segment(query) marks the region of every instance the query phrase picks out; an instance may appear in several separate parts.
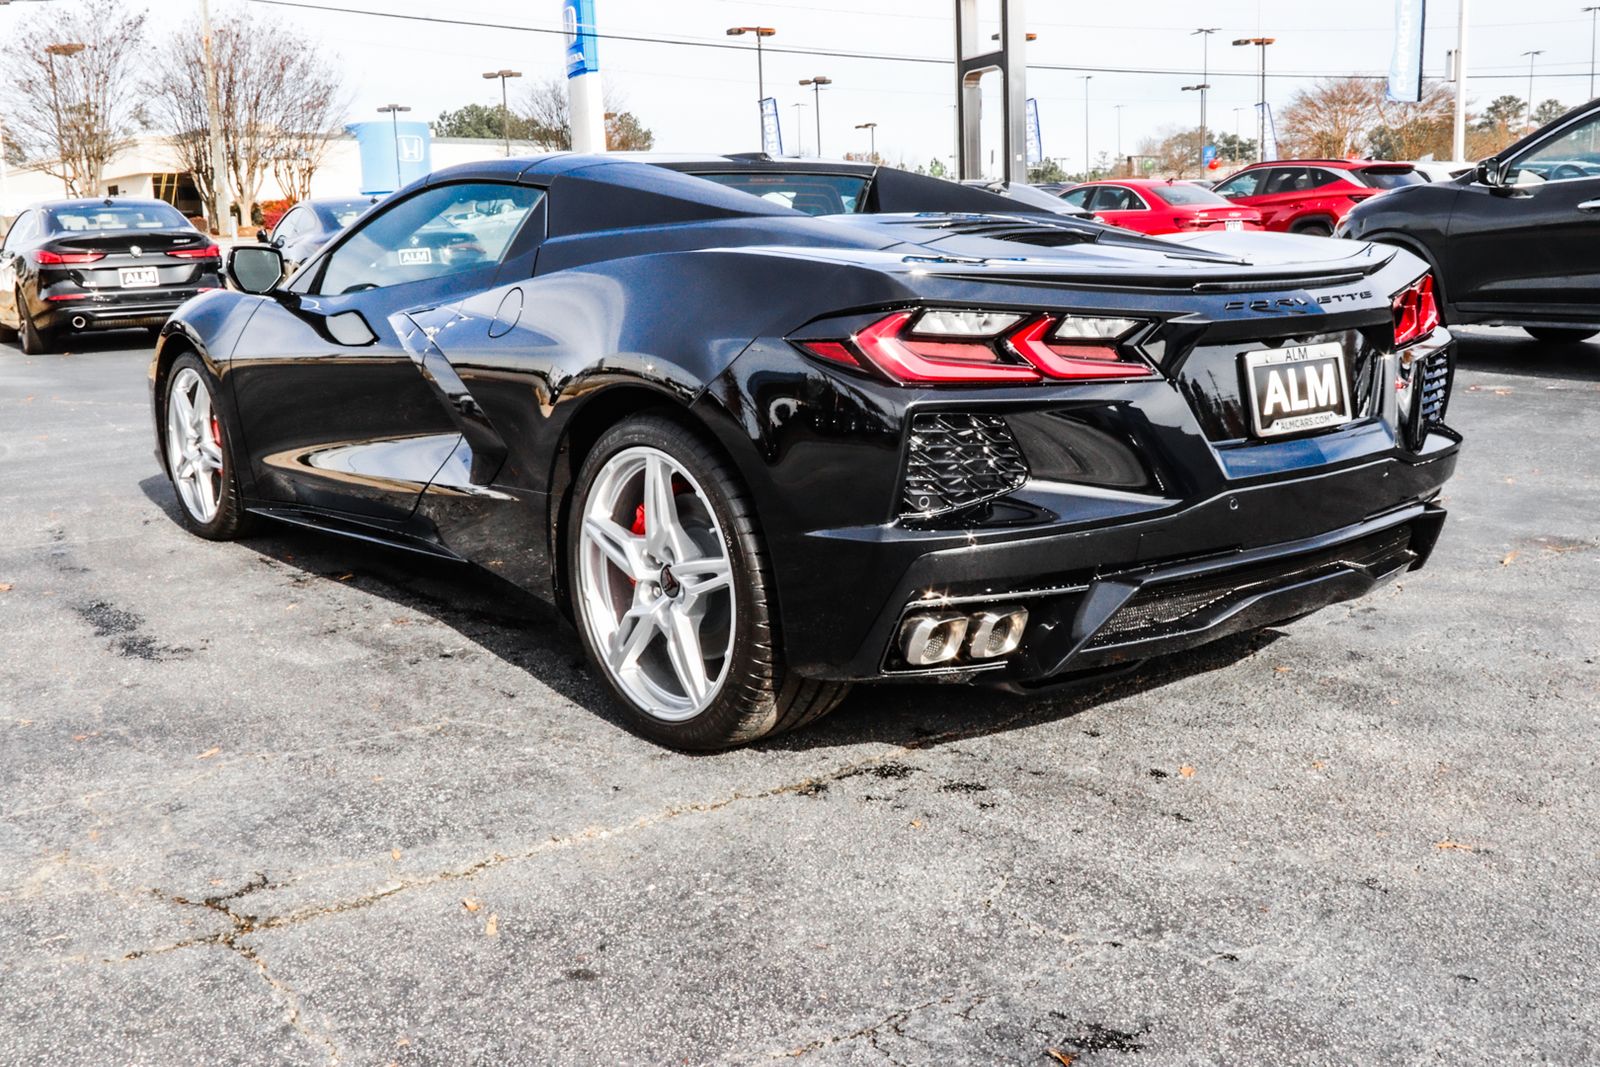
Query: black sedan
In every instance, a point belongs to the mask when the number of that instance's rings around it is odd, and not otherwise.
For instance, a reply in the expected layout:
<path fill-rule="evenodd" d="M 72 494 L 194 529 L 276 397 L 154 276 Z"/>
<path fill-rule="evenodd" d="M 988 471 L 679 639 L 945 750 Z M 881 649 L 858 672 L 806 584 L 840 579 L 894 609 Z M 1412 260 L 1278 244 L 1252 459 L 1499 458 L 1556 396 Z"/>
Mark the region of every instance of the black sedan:
<path fill-rule="evenodd" d="M 715 750 L 811 722 L 838 704 L 853 681 L 969 681 L 1032 691 L 1288 619 L 1361 594 L 1427 559 L 1444 523 L 1437 495 L 1455 465 L 1459 437 L 1443 424 L 1454 342 L 1439 326 L 1424 263 L 1407 253 L 1367 244 L 1245 233 L 1153 239 L 1057 215 L 1018 213 L 1006 197 L 886 169 L 844 192 L 871 212 L 810 217 L 790 204 L 806 165 L 773 161 L 652 161 L 568 154 L 454 167 L 398 192 L 282 283 L 279 252 L 256 244 L 230 253 L 231 291 L 199 296 L 167 324 L 150 367 L 159 458 L 176 488 L 183 522 L 203 538 L 232 539 L 263 517 L 482 566 L 568 611 L 593 665 L 638 729 L 672 746 Z"/>
<path fill-rule="evenodd" d="M 1434 270 L 1444 315 L 1451 324 L 1517 325 L 1537 339 L 1561 343 L 1580 342 L 1600 332 L 1600 272 L 1595 251 L 1600 241 L 1600 100 L 1573 111 L 1476 166 L 1472 173 L 1452 182 L 1407 186 L 1358 205 L 1348 214 L 1337 235 L 1395 245 L 1420 255 Z"/>
<path fill-rule="evenodd" d="M 264 229 L 257 232 L 257 239 L 282 251 L 287 271 L 292 272 L 333 237 L 352 223 L 381 198 L 372 196 L 356 198 L 314 198 L 297 203 L 284 214 L 269 232 Z"/>
<path fill-rule="evenodd" d="M 19 337 L 24 353 L 36 354 L 51 351 L 62 333 L 135 328 L 158 329 L 181 303 L 200 292 L 221 287 L 219 246 L 200 233 L 173 207 L 159 200 L 110 198 L 99 200 L 63 200 L 34 205 L 17 216 L 0 247 L 0 334 L 8 340 Z"/>

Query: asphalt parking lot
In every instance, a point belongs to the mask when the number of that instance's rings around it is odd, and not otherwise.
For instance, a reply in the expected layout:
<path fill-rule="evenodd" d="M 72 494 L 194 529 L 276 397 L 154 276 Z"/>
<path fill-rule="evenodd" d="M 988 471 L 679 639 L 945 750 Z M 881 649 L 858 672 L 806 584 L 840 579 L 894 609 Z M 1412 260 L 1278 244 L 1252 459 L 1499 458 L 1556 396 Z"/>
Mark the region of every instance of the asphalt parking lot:
<path fill-rule="evenodd" d="M 1600 343 L 1557 349 L 1499 330 L 1466 332 L 1451 420 L 1469 439 L 1445 502 L 1453 514 L 1430 567 L 1364 601 L 1177 659 L 1088 693 L 1029 701 L 960 688 L 863 688 L 816 728 L 752 750 L 699 758 L 666 752 L 625 732 L 555 613 L 477 573 L 282 528 L 237 545 L 205 543 L 184 533 L 152 452 L 142 335 L 88 341 L 70 355 L 31 357 L 0 349 L 0 1064 L 1054 1064 L 1591 1063 L 1600 1060 L 1600 521 Z"/>

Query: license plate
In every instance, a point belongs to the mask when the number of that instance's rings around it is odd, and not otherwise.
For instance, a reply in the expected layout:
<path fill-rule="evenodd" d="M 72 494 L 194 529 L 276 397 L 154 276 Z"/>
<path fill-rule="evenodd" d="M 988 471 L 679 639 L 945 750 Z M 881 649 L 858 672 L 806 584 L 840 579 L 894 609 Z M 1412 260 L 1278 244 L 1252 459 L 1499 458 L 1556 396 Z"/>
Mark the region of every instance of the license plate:
<path fill-rule="evenodd" d="M 127 288 L 155 286 L 159 284 L 159 276 L 157 268 L 151 267 L 139 267 L 135 268 L 119 268 L 120 287 Z"/>
<path fill-rule="evenodd" d="M 397 251 L 397 264 L 403 266 L 418 265 L 431 265 L 433 260 L 431 247 L 419 247 L 417 248 L 402 248 Z"/>
<path fill-rule="evenodd" d="M 1352 421 L 1343 347 L 1336 342 L 1242 353 L 1255 435 L 1264 438 L 1328 428 Z"/>
<path fill-rule="evenodd" d="M 1224 226 L 1225 230 L 1232 231 L 1237 231 L 1242 230 L 1243 224 L 1242 220 L 1224 220 Z"/>

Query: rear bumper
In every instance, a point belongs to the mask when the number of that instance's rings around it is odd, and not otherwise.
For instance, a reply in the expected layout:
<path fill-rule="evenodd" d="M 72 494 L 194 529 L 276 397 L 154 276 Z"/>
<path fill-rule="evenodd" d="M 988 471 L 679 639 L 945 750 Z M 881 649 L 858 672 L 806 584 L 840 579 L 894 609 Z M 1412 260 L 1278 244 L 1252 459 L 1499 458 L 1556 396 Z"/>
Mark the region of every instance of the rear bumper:
<path fill-rule="evenodd" d="M 180 305 L 203 290 L 191 287 L 153 292 L 121 293 L 113 295 L 97 294 L 74 300 L 44 300 L 34 315 L 35 322 L 42 329 L 81 332 L 100 330 L 160 327 Z"/>

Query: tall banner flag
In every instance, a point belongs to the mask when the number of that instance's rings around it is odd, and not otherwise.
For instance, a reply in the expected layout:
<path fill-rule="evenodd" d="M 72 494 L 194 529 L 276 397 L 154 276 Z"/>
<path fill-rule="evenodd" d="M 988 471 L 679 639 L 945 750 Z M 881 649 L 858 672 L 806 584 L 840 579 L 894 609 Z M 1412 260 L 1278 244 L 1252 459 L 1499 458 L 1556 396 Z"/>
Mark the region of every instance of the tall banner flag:
<path fill-rule="evenodd" d="M 1417 102 L 1421 100 L 1422 92 L 1426 0 L 1395 0 L 1395 39 L 1386 95 L 1389 100 L 1400 102 Z"/>
<path fill-rule="evenodd" d="M 1037 98 L 1027 98 L 1025 107 L 1026 121 L 1027 162 L 1030 166 L 1042 163 L 1043 159 L 1041 130 L 1038 113 Z"/>
<path fill-rule="evenodd" d="M 778 107 L 775 97 L 765 97 L 760 102 L 762 125 L 762 151 L 770 157 L 777 158 L 783 156 L 783 148 Z"/>

